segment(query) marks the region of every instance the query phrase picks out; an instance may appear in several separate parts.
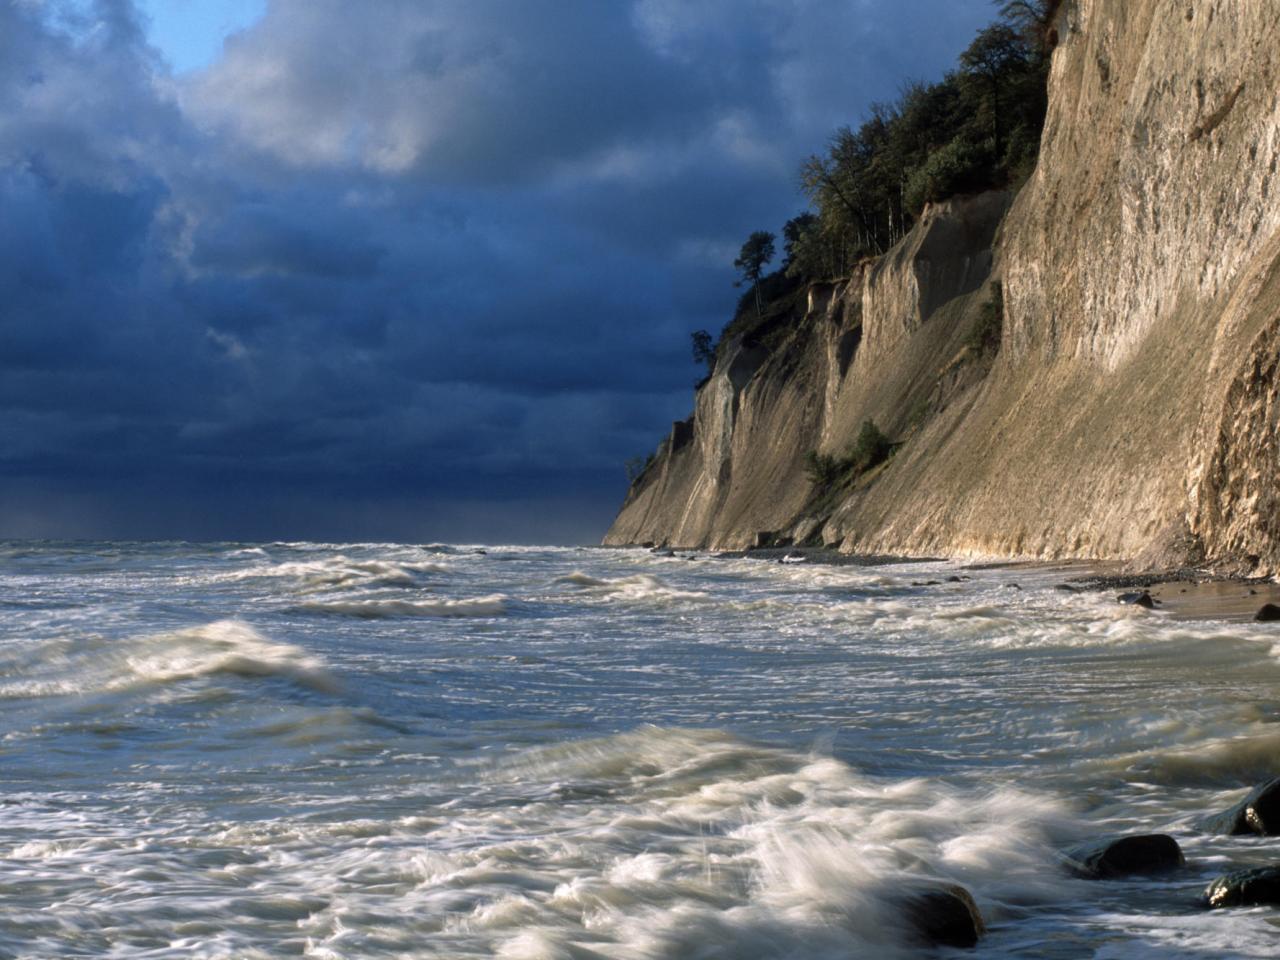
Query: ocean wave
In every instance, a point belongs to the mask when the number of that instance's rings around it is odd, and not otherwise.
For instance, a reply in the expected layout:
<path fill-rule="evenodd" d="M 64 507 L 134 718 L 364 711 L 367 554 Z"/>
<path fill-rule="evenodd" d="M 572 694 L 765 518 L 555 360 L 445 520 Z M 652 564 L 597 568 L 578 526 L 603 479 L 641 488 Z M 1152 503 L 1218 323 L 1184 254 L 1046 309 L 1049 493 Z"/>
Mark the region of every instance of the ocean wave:
<path fill-rule="evenodd" d="M 1099 766 L 1138 777 L 1145 781 L 1177 786 L 1200 785 L 1232 786 L 1266 780 L 1280 772 L 1280 733 L 1273 730 L 1257 733 L 1259 726 L 1254 726 L 1244 735 L 1218 737 L 1202 741 L 1194 746 L 1150 751 L 1108 758 L 1098 762 Z"/>
<path fill-rule="evenodd" d="M 681 590 L 670 586 L 652 574 L 639 574 L 613 579 L 596 577 L 581 571 L 574 571 L 556 579 L 556 583 L 580 588 L 580 593 L 605 598 L 629 601 L 660 600 L 702 600 L 707 598 L 708 594 L 698 591 Z"/>
<path fill-rule="evenodd" d="M 506 615 L 510 599 L 501 593 L 473 598 L 454 599 L 442 598 L 426 600 L 382 599 L 350 600 L 318 600 L 297 605 L 294 609 L 309 613 L 329 614 L 369 619 L 408 617 L 496 617 Z"/>
<path fill-rule="evenodd" d="M 967 790 L 923 778 L 891 781 L 868 778 L 836 758 L 753 744 L 723 731 L 649 726 L 618 735 L 538 749 L 500 763 L 487 779 L 518 786 L 526 799 L 557 801 L 521 809 L 551 810 L 575 825 L 572 869 L 563 869 L 549 905 L 556 915 L 590 915 L 602 942 L 624 946 L 619 955 L 642 957 L 693 956 L 716 958 L 918 956 L 897 897 L 911 887 L 957 882 L 973 892 L 987 918 L 998 921 L 1032 905 L 1059 900 L 1077 882 L 1061 874 L 1055 849 L 1086 829 L 1053 797 L 1014 788 Z M 539 956 L 538 949 L 572 934 L 546 911 L 514 901 L 474 918 L 481 927 L 500 930 L 519 919 L 498 955 Z M 509 870 L 544 862 L 548 857 L 499 849 L 500 844 L 435 863 L 429 882 L 438 889 L 482 881 L 476 868 L 504 860 Z M 610 855 L 583 847 L 601 844 Z"/>
<path fill-rule="evenodd" d="M 295 645 L 271 641 L 243 621 L 223 620 L 191 628 L 115 641 L 97 637 L 80 640 L 61 640 L 30 647 L 0 663 L 0 698 L 20 698 L 115 692 L 153 685 L 163 686 L 220 675 L 248 678 L 281 678 L 321 692 L 337 692 L 339 685 L 327 670 L 324 661 Z"/>
<path fill-rule="evenodd" d="M 260 547 L 246 547 L 231 550 L 225 554 L 229 558 L 259 557 L 264 558 L 269 556 L 266 550 Z"/>
<path fill-rule="evenodd" d="M 262 578 L 285 578 L 294 580 L 303 590 L 317 590 L 381 585 L 386 586 L 404 586 L 417 584 L 420 574 L 448 574 L 448 566 L 429 561 L 395 561 L 375 559 L 355 559 L 342 554 L 313 561 L 294 561 L 264 566 L 257 566 L 224 575 L 226 579 L 239 580 Z"/>
<path fill-rule="evenodd" d="M 321 659 L 294 645 L 270 641 L 246 623 L 236 620 L 224 620 L 186 630 L 152 636 L 135 642 L 124 660 L 133 674 L 142 680 L 159 683 L 168 683 L 221 674 L 243 677 L 281 677 L 318 690 L 333 692 L 338 687 Z"/>

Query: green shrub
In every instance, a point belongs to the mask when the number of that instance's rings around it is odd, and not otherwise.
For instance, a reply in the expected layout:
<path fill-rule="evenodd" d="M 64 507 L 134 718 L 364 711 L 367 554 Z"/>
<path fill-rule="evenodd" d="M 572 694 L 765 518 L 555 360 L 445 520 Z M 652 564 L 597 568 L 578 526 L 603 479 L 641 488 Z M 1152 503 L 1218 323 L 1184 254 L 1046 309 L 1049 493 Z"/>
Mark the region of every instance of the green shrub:
<path fill-rule="evenodd" d="M 893 445 L 889 438 L 878 428 L 872 420 L 866 419 L 850 451 L 849 460 L 856 475 L 863 473 L 887 459 L 893 449 Z"/>
<path fill-rule="evenodd" d="M 998 352 L 1001 343 L 1003 319 L 1003 296 L 1001 281 L 994 281 L 989 284 L 989 298 L 982 306 L 976 319 L 965 340 L 965 345 L 975 356 L 992 355 Z"/>
<path fill-rule="evenodd" d="M 840 477 L 846 468 L 843 461 L 831 455 L 821 454 L 816 451 L 810 451 L 806 454 L 805 461 L 806 474 L 814 486 L 824 488 L 832 486 Z"/>
<path fill-rule="evenodd" d="M 826 490 L 854 479 L 887 459 L 895 448 L 892 442 L 869 418 L 863 424 L 857 437 L 844 458 L 812 451 L 805 456 L 806 474 L 815 488 Z"/>

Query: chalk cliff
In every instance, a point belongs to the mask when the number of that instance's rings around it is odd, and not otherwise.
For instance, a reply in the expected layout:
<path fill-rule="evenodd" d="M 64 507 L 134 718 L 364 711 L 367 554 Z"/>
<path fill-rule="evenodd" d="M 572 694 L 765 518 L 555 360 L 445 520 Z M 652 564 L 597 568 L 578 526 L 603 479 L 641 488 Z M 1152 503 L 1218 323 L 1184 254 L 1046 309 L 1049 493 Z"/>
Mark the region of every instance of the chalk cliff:
<path fill-rule="evenodd" d="M 713 374 L 697 393 L 693 417 L 676 425 L 631 491 L 605 542 L 728 548 L 767 542 L 826 543 L 848 551 L 1037 557 L 1120 558 L 1148 568 L 1194 562 L 1238 570 L 1280 572 L 1280 17 L 1271 3 L 1230 0 L 1067 0 L 1057 14 L 1046 123 L 1037 170 L 1015 198 L 995 192 L 933 205 L 898 247 L 836 284 L 815 286 L 765 332 L 747 332 L 722 343 Z M 888 463 L 837 489 L 818 489 L 805 472 L 807 453 L 845 451 L 868 418 L 898 443 Z M 1004 291 L 1000 349 L 993 359 L 965 342 L 993 295 L 993 282 Z"/>

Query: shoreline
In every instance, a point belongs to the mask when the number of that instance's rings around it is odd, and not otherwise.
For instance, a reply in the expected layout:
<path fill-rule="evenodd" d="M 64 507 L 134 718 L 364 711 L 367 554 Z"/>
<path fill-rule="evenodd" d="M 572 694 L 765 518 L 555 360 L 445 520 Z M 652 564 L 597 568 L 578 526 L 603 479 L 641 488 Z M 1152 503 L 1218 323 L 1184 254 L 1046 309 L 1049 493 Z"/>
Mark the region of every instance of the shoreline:
<path fill-rule="evenodd" d="M 1111 592 L 1119 594 L 1136 591 L 1148 592 L 1155 606 L 1151 612 L 1186 621 L 1218 620 L 1233 623 L 1252 622 L 1265 603 L 1280 606 L 1280 584 L 1271 578 L 1220 574 L 1192 568 L 1129 574 L 1119 561 L 1064 560 L 1060 561 L 1014 560 L 963 563 L 952 558 L 848 554 L 819 547 L 773 547 L 711 552 L 636 546 L 641 549 L 658 556 L 701 554 L 714 559 L 755 559 L 764 562 L 782 562 L 784 558 L 803 557 L 803 563 L 816 566 L 855 566 L 868 567 L 925 563 L 956 563 L 959 571 L 1000 571 L 1062 574 L 1062 581 L 1056 587 L 1072 592 L 1105 594 Z"/>

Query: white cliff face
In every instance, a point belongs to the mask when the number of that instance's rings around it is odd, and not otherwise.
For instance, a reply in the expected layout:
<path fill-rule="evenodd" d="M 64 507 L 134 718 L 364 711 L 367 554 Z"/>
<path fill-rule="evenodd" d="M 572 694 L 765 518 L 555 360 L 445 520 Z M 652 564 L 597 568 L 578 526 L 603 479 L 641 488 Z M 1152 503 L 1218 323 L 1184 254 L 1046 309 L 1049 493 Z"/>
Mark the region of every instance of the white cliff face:
<path fill-rule="evenodd" d="M 992 258 L 990 244 L 1008 199 L 993 195 L 952 201 L 931 210 L 899 246 L 843 283 L 817 291 L 788 343 L 753 368 L 727 418 L 700 398 L 694 431 L 714 430 L 716 451 L 729 450 L 729 482 L 705 502 L 701 522 L 672 534 L 701 478 L 648 497 L 635 492 L 610 535 L 611 542 L 648 539 L 717 546 L 744 545 L 761 530 L 798 532 L 818 524 L 821 539 L 860 551 L 1124 558 L 1155 566 L 1198 560 L 1241 569 L 1280 571 L 1280 179 L 1280 8 L 1269 0 L 1068 0 L 1059 12 L 1046 125 L 1038 168 L 1004 219 Z M 808 448 L 839 453 L 869 417 L 902 444 L 888 467 L 820 517 L 803 518 L 814 499 L 762 488 L 770 483 L 805 486 L 802 457 Z M 989 372 L 965 361 L 962 342 L 986 296 L 987 275 L 1004 283 L 1004 326 L 1001 352 Z M 797 436 L 784 444 L 760 431 L 785 425 Z M 646 522 L 632 508 L 647 501 Z"/>
<path fill-rule="evenodd" d="M 811 532 L 821 526 L 805 515 L 815 492 L 805 470 L 808 452 L 842 455 L 867 417 L 893 431 L 906 423 L 917 399 L 933 392 L 936 358 L 953 354 L 968 322 L 959 306 L 980 294 L 991 266 L 990 241 L 1010 199 L 1006 193 L 995 193 L 936 205 L 902 244 L 879 262 L 864 265 L 840 283 L 816 285 L 770 345 L 746 344 L 740 338 L 723 346 L 711 377 L 697 393 L 690 444 L 665 443 L 653 468 L 636 486 L 606 539 L 607 543 L 666 543 L 677 546 L 746 547 L 774 535 L 795 538 L 797 525 Z"/>
<path fill-rule="evenodd" d="M 1227 295 L 1258 247 L 1280 227 L 1280 207 L 1272 194 L 1280 145 L 1277 91 L 1277 8 L 1271 2 L 1162 0 L 1080 0 L 1063 5 L 1050 83 L 1051 99 L 1039 167 L 1007 227 L 1005 248 L 1006 297 L 1012 322 L 1009 346 L 1021 353 L 1031 349 L 1088 360 L 1114 371 L 1142 344 L 1152 329 L 1186 304 L 1207 308 Z"/>

